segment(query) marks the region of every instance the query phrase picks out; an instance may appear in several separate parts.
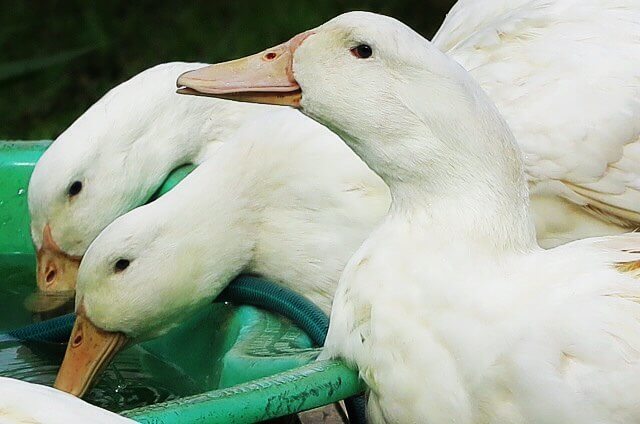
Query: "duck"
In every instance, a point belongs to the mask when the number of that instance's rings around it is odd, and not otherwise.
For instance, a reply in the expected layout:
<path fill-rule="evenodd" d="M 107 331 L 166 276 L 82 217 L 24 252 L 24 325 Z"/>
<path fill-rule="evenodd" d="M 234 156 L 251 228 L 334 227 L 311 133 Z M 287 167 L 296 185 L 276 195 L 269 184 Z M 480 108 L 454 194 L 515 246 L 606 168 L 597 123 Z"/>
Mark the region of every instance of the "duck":
<path fill-rule="evenodd" d="M 28 200 L 31 222 L 31 233 L 37 255 L 37 285 L 42 293 L 73 295 L 80 261 L 89 245 L 102 230 L 117 217 L 147 201 L 173 169 L 185 164 L 199 164 L 214 153 L 217 149 L 235 130 L 254 117 L 273 108 L 268 106 L 237 105 L 222 101 L 213 103 L 197 98 L 186 98 L 175 93 L 175 79 L 182 73 L 205 65 L 197 63 L 172 62 L 155 66 L 142 72 L 111 90 L 95 103 L 58 137 L 44 153 L 35 166 L 28 187 Z M 51 296 L 52 304 L 64 303 L 65 297 Z M 46 296 L 40 307 L 47 308 Z"/>
<path fill-rule="evenodd" d="M 178 83 L 207 95 L 240 101 L 286 104 L 333 130 L 388 186 L 393 200 L 389 212 L 350 259 L 340 279 L 333 302 L 329 331 L 321 359 L 338 358 L 357 368 L 368 388 L 368 418 L 372 423 L 453 422 L 460 424 L 505 423 L 640 423 L 640 403 L 636 400 L 640 381 L 640 233 L 632 233 L 583 239 L 545 250 L 537 244 L 523 157 L 511 130 L 495 104 L 465 68 L 405 24 L 393 18 L 366 12 L 349 12 L 253 56 L 213 65 L 198 72 L 198 82 L 183 78 Z"/>
<path fill-rule="evenodd" d="M 523 153 L 539 244 L 543 247 L 551 247 L 582 238 L 623 233 L 640 228 L 640 71 L 635 64 L 640 56 L 640 3 L 631 1 L 597 0 L 491 0 L 485 1 L 459 0 L 453 7 L 432 40 L 433 44 L 464 66 L 494 102 L 512 130 Z"/>
<path fill-rule="evenodd" d="M 0 421 L 4 424 L 40 423 L 45 424 L 64 424 L 81 422 L 85 423 L 106 424 L 135 423 L 135 421 L 90 404 L 76 397 L 50 387 L 5 377 L 0 377 Z"/>
<path fill-rule="evenodd" d="M 129 345 L 161 336 L 210 304 L 239 273 L 258 275 L 306 297 L 328 315 L 338 279 L 347 261 L 388 209 L 389 191 L 383 181 L 375 174 L 332 133 L 319 124 L 291 109 L 282 108 L 258 117 L 238 131 L 209 158 L 164 196 L 117 218 L 102 231 L 89 247 L 80 265 L 76 290 L 76 320 L 62 365 L 56 378 L 55 387 L 78 396 L 84 395 L 117 352 Z M 255 136 L 260 130 L 269 135 L 266 140 Z"/>

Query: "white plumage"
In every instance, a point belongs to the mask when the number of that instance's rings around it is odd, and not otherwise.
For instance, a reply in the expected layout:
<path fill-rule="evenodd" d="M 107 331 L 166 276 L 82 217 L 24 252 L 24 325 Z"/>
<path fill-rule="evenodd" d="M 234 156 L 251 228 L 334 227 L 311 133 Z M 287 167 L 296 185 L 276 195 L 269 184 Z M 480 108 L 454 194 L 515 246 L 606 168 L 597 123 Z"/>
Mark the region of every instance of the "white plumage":
<path fill-rule="evenodd" d="M 439 57 L 431 46 L 401 25 L 371 15 L 351 14 L 327 25 L 340 27 L 346 23 L 351 44 L 371 39 L 375 51 L 391 54 L 387 63 L 397 80 L 375 79 L 382 76 L 369 67 L 354 81 L 345 60 L 333 61 L 323 51 L 294 69 L 306 95 L 302 102 L 307 113 L 329 124 L 392 186 L 394 205 L 389 216 L 354 257 L 344 274 L 332 318 L 327 353 L 355 362 L 372 390 L 370 408 L 374 422 L 638 422 L 640 415 L 635 397 L 640 356 L 637 274 L 640 237 L 636 234 L 576 242 L 550 251 L 536 249 L 529 222 L 521 165 L 514 151 L 510 134 L 489 102 L 466 74 Z M 635 226 L 639 220 L 638 77 L 633 65 L 638 52 L 638 5 L 630 1 L 459 1 L 433 43 L 462 62 L 497 104 L 523 149 L 540 241 L 549 246 L 592 234 L 616 233 Z M 317 302 L 327 311 L 333 282 L 346 258 L 389 202 L 384 186 L 371 192 L 374 206 L 370 213 L 359 199 L 333 201 L 330 194 L 342 180 L 325 164 L 332 164 L 339 170 L 361 169 L 338 158 L 349 158 L 350 153 L 323 151 L 300 157 L 296 167 L 283 166 L 282 158 L 295 159 L 295 143 L 263 151 L 262 143 L 239 143 L 235 150 L 254 158 L 243 163 L 238 157 L 221 165 L 225 171 L 211 187 L 236 189 L 216 199 L 196 200 L 188 185 L 205 187 L 205 166 L 158 203 L 121 217 L 98 238 L 80 277 L 88 316 L 102 328 L 147 337 L 178 322 L 179 316 L 212 296 L 239 270 L 253 270 L 288 285 Z M 144 105 L 125 110 L 115 121 L 125 122 L 135 110 L 163 117 L 133 129 L 124 125 L 127 143 L 89 154 L 75 142 L 81 161 L 94 165 L 116 151 L 125 180 L 137 183 L 152 175 L 149 184 L 127 195 L 114 195 L 109 175 L 99 178 L 112 204 L 86 229 L 74 220 L 70 236 L 53 235 L 61 246 L 68 240 L 71 253 L 80 253 L 109 220 L 145 199 L 175 164 L 200 161 L 219 143 L 191 133 L 207 114 L 203 103 L 194 114 L 190 106 L 177 118 Z M 36 243 L 44 223 L 59 220 L 62 234 L 69 216 L 64 214 L 65 198 L 30 195 Z M 134 254 L 130 271 L 114 278 L 110 260 Z M 233 131 L 251 120 L 269 127 L 275 121 L 252 113 L 249 120 L 232 120 L 220 125 Z M 167 156 L 159 156 L 147 174 L 130 170 L 148 160 L 147 152 L 156 147 Z M 154 147 L 151 141 L 172 134 L 173 129 L 187 130 L 187 140 L 200 139 L 199 145 L 179 142 L 184 133 L 169 137 Z M 220 206 L 217 223 L 224 222 L 226 232 L 205 223 L 206 212 Z M 365 178 L 345 191 L 367 192 L 379 183 Z M 191 281 L 194 285 L 145 286 L 150 276 L 154 281 Z M 78 140 L 97 131 L 77 124 Z M 305 40 L 299 52 L 309 51 L 320 34 Z M 94 217 L 90 205 L 80 214 L 89 222 Z M 59 186 L 59 197 L 70 181 L 67 174 Z M 178 110 L 172 99 L 164 104 L 166 111 Z M 344 39 L 325 46 L 332 54 Z M 315 169 L 321 177 L 311 179 L 303 173 Z M 355 104 L 334 93 L 359 97 Z M 66 157 L 61 147 L 49 156 Z M 32 186 L 46 184 L 35 174 Z M 334 245 L 336 234 L 349 238 Z M 235 173 L 223 166 L 239 164 Z"/>
<path fill-rule="evenodd" d="M 262 275 L 303 295 L 329 313 L 335 287 L 346 262 L 387 211 L 389 194 L 386 185 L 333 134 L 315 122 L 292 110 L 280 109 L 263 114 L 241 129 L 212 156 L 165 196 L 118 218 L 103 231 L 90 246 L 80 266 L 77 291 L 78 306 L 82 303 L 89 319 L 100 328 L 122 332 L 135 339 L 155 336 L 182 322 L 193 309 L 210 302 L 240 272 Z M 123 258 L 132 264 L 122 273 L 114 269 L 114 263 Z"/>
<path fill-rule="evenodd" d="M 634 0 L 460 0 L 452 9 L 432 42 L 463 65 L 489 95 L 508 122 L 524 154 L 525 168 L 530 186 L 533 210 L 539 241 L 544 248 L 580 238 L 624 232 L 640 226 L 640 69 L 637 65 L 640 55 L 640 3 Z"/>
<path fill-rule="evenodd" d="M 202 66 L 201 64 L 176 62 L 156 66 L 145 71 L 113 89 L 89 109 L 58 137 L 37 163 L 30 181 L 28 193 L 32 235 L 36 249 L 40 251 L 37 277 L 40 288 L 53 291 L 73 289 L 79 260 L 95 237 L 115 218 L 144 203 L 162 183 L 173 169 L 187 163 L 199 164 L 208 157 L 239 128 L 258 114 L 273 109 L 269 106 L 241 105 L 230 102 L 181 96 L 175 93 L 175 80 L 182 72 Z M 77 195 L 69 196 L 69 189 L 75 181 L 82 183 L 82 189 Z M 43 243 L 47 225 L 51 232 L 50 243 Z M 79 257 L 76 261 L 70 260 L 68 255 Z"/>
<path fill-rule="evenodd" d="M 533 198 L 532 205 L 539 241 L 547 247 L 587 235 L 621 232 L 636 223 L 638 189 L 639 103 L 636 67 L 631 66 L 639 42 L 633 35 L 637 25 L 637 7 L 631 2 L 616 3 L 603 0 L 550 2 L 541 0 L 521 2 L 458 2 L 435 38 L 435 45 L 448 52 L 467 67 L 494 100 L 515 131 L 519 143 L 525 152 L 525 164 Z M 67 253 L 80 255 L 107 223 L 140 203 L 154 191 L 171 169 L 182 163 L 199 162 L 212 155 L 222 143 L 245 126 L 253 129 L 252 137 L 268 139 L 270 135 L 252 122 L 262 114 L 274 112 L 268 107 L 240 105 L 230 102 L 174 95 L 173 80 L 180 73 L 200 65 L 175 63 L 150 69 L 113 90 L 87 112 L 58 139 L 40 161 L 32 179 L 29 192 L 34 240 L 38 246 L 45 223 L 51 225 L 54 241 Z M 350 247 L 337 251 L 331 249 L 320 252 L 314 261 L 338 264 L 344 262 Z M 73 180 L 84 181 L 84 192 L 70 201 L 65 192 Z M 308 235 L 312 240 L 320 234 L 330 234 L 332 222 L 319 221 Z M 363 209 L 361 222 L 376 223 L 382 208 Z M 328 192 L 341 189 L 332 178 L 313 181 Z M 273 252 L 293 247 L 274 238 L 270 245 Z M 326 157 L 324 167 L 330 175 L 340 160 Z M 378 205 L 389 201 L 386 192 L 374 186 Z M 323 304 L 326 310 L 331 291 L 327 282 Z M 283 272 L 265 268 L 264 275 L 276 276 Z M 336 266 L 332 266 L 332 274 L 321 278 L 333 282 Z M 340 217 L 349 211 L 336 209 L 332 212 Z M 291 164 L 274 162 L 274 170 Z M 335 153 L 346 161 L 350 152 Z M 279 227 L 282 234 L 287 233 L 284 221 Z M 310 195 L 303 201 L 311 204 L 315 201 Z M 302 268 L 291 273 L 299 278 Z"/>
<path fill-rule="evenodd" d="M 293 51 L 290 67 L 301 90 L 300 106 L 304 113 L 331 127 L 389 186 L 393 200 L 389 214 L 348 263 L 337 288 L 324 357 L 340 357 L 357 366 L 369 389 L 369 412 L 372 423 L 628 423 L 640 421 L 640 301 L 640 233 L 576 241 L 547 251 L 536 246 L 524 168 L 514 137 L 495 106 L 467 72 L 422 37 L 394 19 L 357 11 L 343 15 L 312 31 Z M 256 81 L 249 67 L 234 81 L 246 80 L 269 92 L 268 81 Z M 372 57 L 360 59 L 351 50 L 362 43 L 372 47 Z"/>
<path fill-rule="evenodd" d="M 25 382 L 0 376 L 0 424 L 62 424 L 79 423 L 106 424 L 135 423 L 135 421 L 125 418 L 114 413 L 89 404 L 76 397 L 64 392 L 45 386 Z"/>
<path fill-rule="evenodd" d="M 81 256 L 99 232 L 116 217 L 141 204 L 150 197 L 173 169 L 185 163 L 200 163 L 209 156 L 238 128 L 256 113 L 261 113 L 266 109 L 258 106 L 245 107 L 222 101 L 211 102 L 206 99 L 188 98 L 175 94 L 175 79 L 181 73 L 204 65 L 196 63 L 168 63 L 148 69 L 110 91 L 82 115 L 58 137 L 38 162 L 31 179 L 29 189 L 29 202 L 32 220 L 32 234 L 37 248 L 42 244 L 42 231 L 45 224 L 49 223 L 55 241 L 64 252 Z M 83 182 L 83 190 L 70 201 L 67 188 L 76 180 Z"/>
<path fill-rule="evenodd" d="M 633 0 L 562 0 L 474 1 L 457 2 L 434 39 L 434 44 L 464 65 L 487 92 L 508 121 L 524 154 L 539 242 L 546 247 L 589 236 L 623 232 L 637 227 L 640 220 L 640 72 L 635 64 L 640 54 L 640 6 Z M 200 163 L 236 130 L 265 110 L 265 106 L 251 106 L 176 95 L 173 91 L 176 76 L 201 64 L 170 63 L 147 70 L 111 91 L 62 134 L 37 165 L 29 191 L 33 238 L 39 248 L 44 225 L 49 222 L 55 242 L 68 254 L 81 256 L 100 230 L 116 217 L 145 201 L 173 167 L 189 162 Z M 85 182 L 85 193 L 70 202 L 65 193 L 74 179 Z"/>

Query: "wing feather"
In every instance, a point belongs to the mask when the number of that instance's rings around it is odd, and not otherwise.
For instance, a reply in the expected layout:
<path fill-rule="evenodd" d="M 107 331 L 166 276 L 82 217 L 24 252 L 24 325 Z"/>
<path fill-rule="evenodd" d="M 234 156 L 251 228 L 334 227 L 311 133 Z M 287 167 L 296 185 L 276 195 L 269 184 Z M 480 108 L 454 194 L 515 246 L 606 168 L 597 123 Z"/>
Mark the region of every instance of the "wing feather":
<path fill-rule="evenodd" d="M 454 6 L 434 40 L 437 46 L 446 51 L 468 69 L 493 99 L 509 123 L 524 153 L 527 175 L 532 185 L 553 180 L 559 182 L 557 195 L 591 210 L 602 219 L 627 228 L 636 228 L 640 223 L 640 65 L 640 2 L 624 0 L 508 0 L 461 0 Z M 567 196 L 567 188 L 573 192 Z"/>

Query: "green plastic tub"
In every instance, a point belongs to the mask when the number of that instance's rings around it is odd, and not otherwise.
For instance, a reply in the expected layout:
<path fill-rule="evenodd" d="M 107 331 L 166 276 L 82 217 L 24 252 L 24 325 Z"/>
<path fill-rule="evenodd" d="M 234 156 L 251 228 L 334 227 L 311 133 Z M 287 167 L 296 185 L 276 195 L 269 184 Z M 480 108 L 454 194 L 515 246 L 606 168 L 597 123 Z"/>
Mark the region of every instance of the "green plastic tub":
<path fill-rule="evenodd" d="M 159 360 L 174 367 L 198 389 L 196 394 L 127 411 L 121 413 L 138 421 L 150 423 L 251 423 L 288 415 L 331 403 L 363 391 L 356 373 L 339 362 L 329 361 L 315 362 L 318 352 L 307 336 L 286 320 L 249 306 L 214 305 L 209 309 L 189 319 L 183 326 L 158 339 L 131 348 L 144 351 L 149 363 Z M 15 303 L 17 298 L 11 293 L 21 293 L 35 289 L 35 255 L 30 237 L 26 189 L 35 163 L 50 143 L 49 141 L 0 142 L 0 329 L 4 330 L 33 322 L 25 308 L 7 308 L 2 306 L 3 301 Z M 157 195 L 166 192 L 190 172 L 190 168 L 183 168 L 172 174 Z M 21 378 L 16 370 L 3 369 L 0 360 L 0 375 Z M 34 367 L 41 366 L 34 361 Z"/>

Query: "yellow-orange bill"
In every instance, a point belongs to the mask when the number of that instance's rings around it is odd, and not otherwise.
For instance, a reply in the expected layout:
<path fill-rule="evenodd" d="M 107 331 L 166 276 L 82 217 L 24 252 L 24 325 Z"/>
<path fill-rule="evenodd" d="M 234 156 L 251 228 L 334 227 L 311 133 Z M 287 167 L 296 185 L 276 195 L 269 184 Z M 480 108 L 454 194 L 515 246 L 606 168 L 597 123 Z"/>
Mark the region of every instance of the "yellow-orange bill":
<path fill-rule="evenodd" d="M 63 299 L 68 297 L 69 294 L 73 295 L 75 289 L 78 270 L 82 257 L 70 255 L 61 250 L 53 239 L 50 226 L 46 224 L 43 230 L 42 246 L 38 249 L 37 256 L 37 265 L 36 276 L 38 288 L 42 293 L 36 301 L 28 302 L 27 307 L 33 312 L 48 312 L 59 308 Z M 47 296 L 48 293 L 52 293 L 52 296 Z M 65 293 L 58 296 L 56 293 Z"/>
<path fill-rule="evenodd" d="M 178 92 L 182 94 L 208 96 L 247 102 L 272 104 L 299 107 L 301 96 L 301 90 L 293 75 L 293 57 L 295 50 L 305 38 L 313 33 L 308 32 L 298 35 L 288 42 L 251 56 L 202 68 L 182 74 L 177 80 Z"/>
<path fill-rule="evenodd" d="M 190 88 L 183 87 L 178 89 L 176 93 L 190 95 L 210 97 L 214 97 L 228 100 L 232 100 L 251 103 L 257 103 L 287 106 L 298 107 L 300 102 L 301 94 L 299 89 L 288 93 L 276 92 L 272 93 L 264 92 L 246 92 L 230 93 L 216 94 L 200 92 Z"/>
<path fill-rule="evenodd" d="M 62 365 L 55 380 L 54 387 L 79 397 L 87 393 L 92 386 L 99 378 L 101 373 L 115 355 L 126 346 L 128 339 L 123 333 L 105 331 L 95 326 L 86 316 L 82 307 L 78 312 Z"/>

